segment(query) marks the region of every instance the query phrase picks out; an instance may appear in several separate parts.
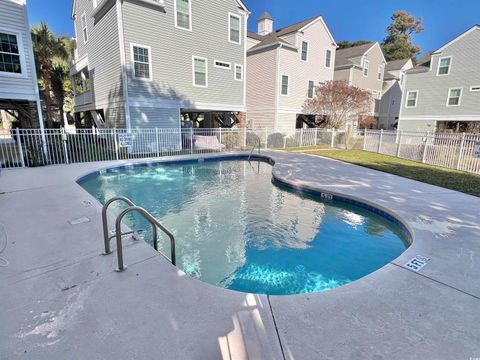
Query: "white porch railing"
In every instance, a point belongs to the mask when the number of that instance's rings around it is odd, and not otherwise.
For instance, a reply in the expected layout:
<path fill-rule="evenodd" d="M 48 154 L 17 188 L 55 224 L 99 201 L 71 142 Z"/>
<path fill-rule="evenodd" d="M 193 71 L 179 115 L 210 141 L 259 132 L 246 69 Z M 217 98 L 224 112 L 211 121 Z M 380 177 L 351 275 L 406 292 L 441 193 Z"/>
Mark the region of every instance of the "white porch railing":
<path fill-rule="evenodd" d="M 258 146 L 258 138 L 262 149 L 282 149 L 296 147 L 322 146 L 330 148 L 344 148 L 346 140 L 345 132 L 320 129 L 305 129 L 282 133 L 270 130 L 234 129 L 167 129 L 155 128 L 153 129 L 137 129 L 129 131 L 125 129 L 77 130 L 73 132 L 67 132 L 63 129 L 53 129 L 45 130 L 43 137 L 40 130 L 34 129 L 22 130 L 14 129 L 9 132 L 0 133 L 0 167 L 6 168 L 31 167 L 86 162 L 136 159 L 178 155 L 233 151 L 238 150 L 250 151 L 253 146 Z"/>
<path fill-rule="evenodd" d="M 397 131 L 386 131 L 366 130 L 364 140 L 364 150 L 398 157 L 423 163 L 433 165 L 454 169 L 476 174 L 480 174 L 480 158 L 475 156 L 475 151 L 480 145 L 480 135 L 462 134 L 438 133 L 432 134 Z"/>

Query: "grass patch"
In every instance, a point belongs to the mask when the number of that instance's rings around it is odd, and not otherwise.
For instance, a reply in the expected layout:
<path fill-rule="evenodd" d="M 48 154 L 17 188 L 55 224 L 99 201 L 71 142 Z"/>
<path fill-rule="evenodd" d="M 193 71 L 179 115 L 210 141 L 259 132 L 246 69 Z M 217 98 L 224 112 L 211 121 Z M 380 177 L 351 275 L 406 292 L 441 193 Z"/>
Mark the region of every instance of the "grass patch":
<path fill-rule="evenodd" d="M 317 151 L 309 149 L 305 152 L 312 155 L 318 155 L 373 169 L 411 179 L 476 196 L 480 198 L 480 176 L 460 171 L 419 163 L 390 156 L 357 150 L 324 150 L 320 149 Z"/>

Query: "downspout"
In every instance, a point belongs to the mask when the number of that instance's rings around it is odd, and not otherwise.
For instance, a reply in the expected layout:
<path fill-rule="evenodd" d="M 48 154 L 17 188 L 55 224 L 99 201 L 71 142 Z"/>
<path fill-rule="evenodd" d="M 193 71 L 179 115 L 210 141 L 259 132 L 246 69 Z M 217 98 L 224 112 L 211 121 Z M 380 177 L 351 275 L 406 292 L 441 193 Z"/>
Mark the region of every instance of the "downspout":
<path fill-rule="evenodd" d="M 124 0 L 116 0 L 117 18 L 117 22 L 119 41 L 120 57 L 122 80 L 123 96 L 125 105 L 125 111 L 126 127 L 129 132 L 131 130 L 131 126 L 130 111 L 128 89 L 127 73 L 126 62 L 126 57 L 124 37 L 123 16 L 122 5 Z"/>

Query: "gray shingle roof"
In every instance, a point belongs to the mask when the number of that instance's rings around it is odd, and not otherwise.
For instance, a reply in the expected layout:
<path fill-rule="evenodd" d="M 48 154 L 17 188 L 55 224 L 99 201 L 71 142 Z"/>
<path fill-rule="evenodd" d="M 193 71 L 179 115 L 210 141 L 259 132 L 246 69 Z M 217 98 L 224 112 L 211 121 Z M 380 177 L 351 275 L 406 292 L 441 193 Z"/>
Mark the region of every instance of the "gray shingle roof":
<path fill-rule="evenodd" d="M 350 65 L 354 64 L 348 59 L 359 57 L 366 53 L 374 44 L 375 43 L 369 43 L 362 45 L 353 47 L 339 50 L 337 50 L 336 55 L 336 56 L 335 66 Z"/>
<path fill-rule="evenodd" d="M 406 59 L 404 59 L 387 62 L 385 69 L 386 72 L 391 71 L 401 70 L 410 59 L 408 58 Z"/>
<path fill-rule="evenodd" d="M 252 32 L 248 32 L 247 36 L 253 39 L 260 41 L 260 43 L 252 47 L 249 51 L 254 50 L 259 48 L 277 43 L 287 45 L 294 47 L 286 41 L 280 38 L 282 36 L 298 31 L 313 21 L 320 17 L 318 16 L 311 18 L 303 21 L 281 29 L 264 36 Z"/>

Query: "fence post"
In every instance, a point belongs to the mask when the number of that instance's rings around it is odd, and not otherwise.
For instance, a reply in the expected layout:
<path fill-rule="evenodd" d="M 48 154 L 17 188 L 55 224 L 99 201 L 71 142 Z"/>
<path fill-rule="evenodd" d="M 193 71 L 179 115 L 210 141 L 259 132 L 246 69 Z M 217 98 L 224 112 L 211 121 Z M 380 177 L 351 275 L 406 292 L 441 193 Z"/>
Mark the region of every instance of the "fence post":
<path fill-rule="evenodd" d="M 366 151 L 366 147 L 367 135 L 367 128 L 365 128 L 364 133 L 364 138 L 363 147 L 363 151 Z"/>
<path fill-rule="evenodd" d="M 156 147 L 156 151 L 157 157 L 160 157 L 160 146 L 159 133 L 159 129 L 157 128 L 155 128 Z"/>
<path fill-rule="evenodd" d="M 283 137 L 283 148 L 286 149 L 287 141 L 287 137 L 285 134 Z"/>
<path fill-rule="evenodd" d="M 461 141 L 459 154 L 456 166 L 457 171 L 458 170 L 460 170 L 461 166 L 460 166 L 461 164 L 462 156 L 464 148 L 465 142 L 465 133 L 462 133 L 462 137 Z"/>
<path fill-rule="evenodd" d="M 245 123 L 244 132 L 243 147 L 243 149 L 245 149 L 247 144 L 247 128 Z"/>
<path fill-rule="evenodd" d="M 69 164 L 69 160 L 67 148 L 67 134 L 64 128 L 62 126 L 61 131 L 61 138 L 63 145 L 64 154 L 65 158 L 65 164 Z"/>
<path fill-rule="evenodd" d="M 303 127 L 300 131 L 300 144 L 299 146 L 300 148 L 303 147 L 303 130 L 304 132 Z"/>
<path fill-rule="evenodd" d="M 422 163 L 426 163 L 427 152 L 428 146 L 429 137 L 429 133 L 427 133 L 425 137 L 424 145 L 424 149 L 422 157 Z"/>
<path fill-rule="evenodd" d="M 268 130 L 265 130 L 265 150 L 268 150 Z"/>
<path fill-rule="evenodd" d="M 222 152 L 222 129 L 220 126 L 219 131 L 219 152 Z"/>
<path fill-rule="evenodd" d="M 331 146 L 331 148 L 334 148 L 335 146 L 335 142 L 336 132 L 335 128 L 332 128 Z"/>
<path fill-rule="evenodd" d="M 116 156 L 116 160 L 119 160 L 119 151 L 117 135 L 117 129 L 115 128 L 113 129 L 114 139 L 114 143 Z"/>
<path fill-rule="evenodd" d="M 314 145 L 316 148 L 317 144 L 318 132 L 318 128 L 315 128 L 314 135 Z"/>
<path fill-rule="evenodd" d="M 378 153 L 380 154 L 381 152 L 381 146 L 383 138 L 383 129 L 381 129 L 380 132 L 379 142 L 377 152 Z"/>
<path fill-rule="evenodd" d="M 400 129 L 398 132 L 398 143 L 397 148 L 396 157 L 400 157 L 401 149 L 402 133 Z"/>
<path fill-rule="evenodd" d="M 18 126 L 15 131 L 16 133 L 16 138 L 19 154 L 21 161 L 22 166 L 24 169 L 25 165 L 25 162 L 23 150 L 20 137 L 20 132 Z"/>
<path fill-rule="evenodd" d="M 193 127 L 191 127 L 190 130 L 190 154 L 193 154 L 194 140 L 193 131 Z"/>

